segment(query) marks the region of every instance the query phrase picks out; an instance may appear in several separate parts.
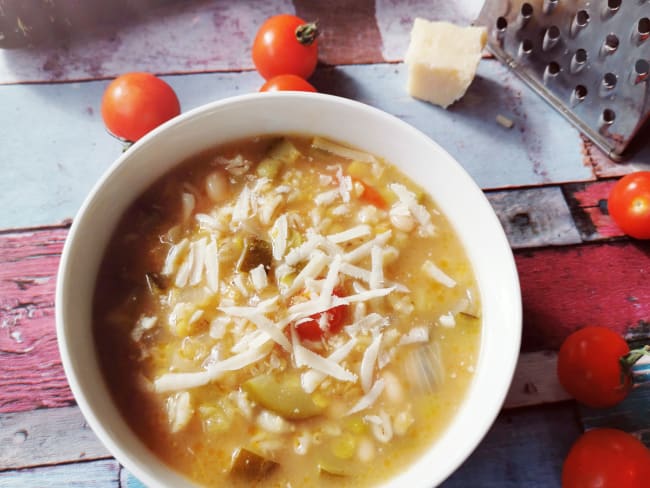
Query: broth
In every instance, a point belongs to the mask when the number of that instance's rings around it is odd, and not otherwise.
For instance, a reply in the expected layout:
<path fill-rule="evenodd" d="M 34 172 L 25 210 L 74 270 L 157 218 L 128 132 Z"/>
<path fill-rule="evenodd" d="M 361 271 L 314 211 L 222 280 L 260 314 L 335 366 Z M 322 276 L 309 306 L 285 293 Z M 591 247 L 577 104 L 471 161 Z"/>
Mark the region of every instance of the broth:
<path fill-rule="evenodd" d="M 118 407 L 139 438 L 162 460 L 197 483 L 208 486 L 373 486 L 406 469 L 444 430 L 464 399 L 478 355 L 481 329 L 480 300 L 472 269 L 452 228 L 427 195 L 395 167 L 376 157 L 318 137 L 294 136 L 263 136 L 224 145 L 189 159 L 152 185 L 124 214 L 107 249 L 98 275 L 93 312 L 94 336 L 104 375 Z M 416 358 L 428 353 L 430 373 Z"/>

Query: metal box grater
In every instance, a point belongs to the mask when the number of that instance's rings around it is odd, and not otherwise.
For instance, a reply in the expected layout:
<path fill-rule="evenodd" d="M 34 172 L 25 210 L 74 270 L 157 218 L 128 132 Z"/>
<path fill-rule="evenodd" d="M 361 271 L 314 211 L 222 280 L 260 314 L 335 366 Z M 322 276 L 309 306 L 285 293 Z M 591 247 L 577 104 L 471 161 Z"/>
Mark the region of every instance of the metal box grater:
<path fill-rule="evenodd" d="M 487 26 L 488 32 L 488 49 L 510 68 L 613 159 L 622 160 L 628 145 L 650 115 L 650 92 L 648 88 L 650 67 L 650 0 L 487 0 L 475 24 Z"/>

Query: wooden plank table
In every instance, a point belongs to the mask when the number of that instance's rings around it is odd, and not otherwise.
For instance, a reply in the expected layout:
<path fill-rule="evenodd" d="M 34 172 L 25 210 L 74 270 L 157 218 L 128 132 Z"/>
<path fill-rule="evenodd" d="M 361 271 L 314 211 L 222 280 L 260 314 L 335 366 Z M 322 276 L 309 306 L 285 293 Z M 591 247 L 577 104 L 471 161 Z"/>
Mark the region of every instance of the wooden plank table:
<path fill-rule="evenodd" d="M 0 302 L 0 487 L 82 486 L 137 487 L 142 485 L 113 459 L 85 424 L 66 382 L 57 349 L 54 322 L 54 294 L 57 265 L 70 223 L 88 190 L 122 150 L 105 132 L 98 109 L 101 95 L 111 77 L 134 69 L 162 75 L 177 92 L 184 110 L 231 95 L 256 91 L 263 81 L 252 67 L 249 51 L 257 27 L 271 14 L 286 12 L 321 21 L 322 32 L 319 68 L 311 80 L 320 91 L 360 100 L 402 118 L 435 139 L 461 163 L 485 191 L 509 237 L 520 275 L 524 308 L 524 333 L 519 365 L 503 411 L 477 450 L 443 486 L 448 487 L 559 487 L 562 461 L 572 443 L 585 428 L 608 425 L 632 432 L 650 445 L 650 365 L 640 363 L 635 370 L 637 387 L 619 407 L 597 411 L 578 406 L 561 390 L 554 373 L 557 349 L 568 333 L 586 324 L 600 324 L 621 332 L 635 346 L 650 340 L 650 243 L 626 239 L 607 215 L 605 201 L 616 176 L 650 167 L 650 143 L 643 146 L 627 163 L 615 165 L 497 61 L 486 56 L 480 64 L 478 76 L 465 97 L 446 111 L 408 97 L 404 89 L 406 73 L 402 61 L 414 17 L 468 24 L 480 11 L 481 0 L 378 0 L 315 2 L 300 0 L 201 1 L 151 0 L 119 4 L 123 11 L 92 10 L 93 1 L 51 21 L 59 30 L 34 46 L 0 51 Z M 510 130 L 495 122 L 498 113 L 515 121 Z"/>

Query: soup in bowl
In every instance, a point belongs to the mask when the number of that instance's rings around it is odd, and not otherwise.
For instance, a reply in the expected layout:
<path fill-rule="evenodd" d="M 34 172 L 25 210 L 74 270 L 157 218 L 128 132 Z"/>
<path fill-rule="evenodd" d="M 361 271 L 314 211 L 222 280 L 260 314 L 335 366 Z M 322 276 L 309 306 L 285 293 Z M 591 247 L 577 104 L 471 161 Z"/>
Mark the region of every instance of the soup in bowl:
<path fill-rule="evenodd" d="M 506 238 L 484 195 L 460 166 L 427 137 L 398 119 L 359 103 L 324 95 L 284 93 L 243 96 L 198 108 L 155 130 L 120 158 L 90 194 L 73 225 L 63 255 L 57 292 L 57 325 L 64 366 L 77 401 L 89 424 L 118 460 L 144 482 L 153 486 L 428 486 L 441 482 L 469 455 L 495 419 L 509 385 L 519 348 L 521 309 L 516 270 Z"/>

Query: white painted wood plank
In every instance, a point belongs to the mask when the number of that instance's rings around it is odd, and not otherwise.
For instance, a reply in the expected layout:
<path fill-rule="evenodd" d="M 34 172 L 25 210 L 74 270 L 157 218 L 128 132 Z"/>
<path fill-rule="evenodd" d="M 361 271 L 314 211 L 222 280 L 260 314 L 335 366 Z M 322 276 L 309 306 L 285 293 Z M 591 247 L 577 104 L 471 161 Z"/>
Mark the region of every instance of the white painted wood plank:
<path fill-rule="evenodd" d="M 0 468 L 7 469 L 48 464 L 105 458 L 111 456 L 87 425 L 77 406 L 59 408 L 41 409 L 25 412 L 0 414 L 0 451 Z"/>
<path fill-rule="evenodd" d="M 506 232 L 511 247 L 515 249 L 553 245 L 564 245 L 581 243 L 582 241 L 560 187 L 550 187 L 545 187 L 507 191 L 489 192 L 487 196 L 499 219 Z"/>
<path fill-rule="evenodd" d="M 0 472 L 0 488 L 120 488 L 119 477 L 121 467 L 114 459 L 99 461 L 67 464 L 18 470 L 4 471 Z"/>
<path fill-rule="evenodd" d="M 391 64 L 347 66 L 321 69 L 314 75 L 314 83 L 322 91 L 359 100 L 398 116 L 434 139 L 455 157 L 484 189 L 593 179 L 592 170 L 582 164 L 581 141 L 574 129 L 495 60 L 484 60 L 479 67 L 479 77 L 471 87 L 466 97 L 447 111 L 406 96 L 404 66 Z M 73 216 L 96 180 L 120 154 L 121 146 L 105 133 L 99 110 L 100 100 L 108 81 L 45 85 L 0 85 L 0 145 L 2 152 L 0 163 L 0 205 L 7 210 L 0 215 L 0 228 L 23 227 L 53 224 Z M 184 111 L 205 103 L 228 96 L 256 91 L 263 81 L 256 72 L 183 75 L 164 77 L 177 91 Z M 509 131 L 496 123 L 495 118 L 499 112 L 515 119 L 515 127 Z"/>
<path fill-rule="evenodd" d="M 249 50 L 258 28 L 267 17 L 279 13 L 295 13 L 291 0 L 248 0 L 244 2 L 234 2 L 227 0 L 207 1 L 174 2 L 168 6 L 143 15 L 137 22 L 125 23 L 120 26 L 97 26 L 95 34 L 87 38 L 58 47 L 48 45 L 32 49 L 0 50 L 0 84 L 31 81 L 84 80 L 112 77 L 128 71 L 147 71 L 155 73 L 177 73 L 249 69 L 253 68 Z"/>
<path fill-rule="evenodd" d="M 504 403 L 504 409 L 553 403 L 572 399 L 561 386 L 556 376 L 557 360 L 557 351 L 539 351 L 520 355 L 511 386 Z"/>

